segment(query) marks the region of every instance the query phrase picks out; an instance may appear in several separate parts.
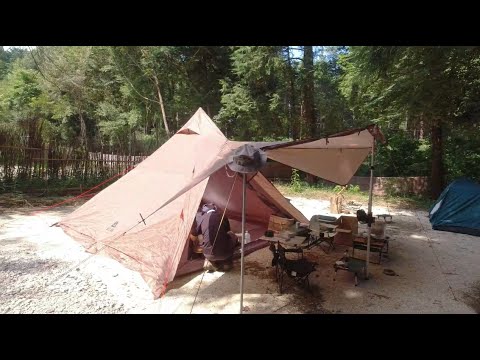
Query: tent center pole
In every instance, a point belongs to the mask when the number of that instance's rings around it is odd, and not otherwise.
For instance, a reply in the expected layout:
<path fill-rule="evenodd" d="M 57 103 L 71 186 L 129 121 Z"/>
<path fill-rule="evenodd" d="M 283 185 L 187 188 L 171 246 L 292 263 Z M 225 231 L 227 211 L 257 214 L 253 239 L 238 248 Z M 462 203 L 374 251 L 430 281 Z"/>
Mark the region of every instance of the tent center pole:
<path fill-rule="evenodd" d="M 242 228 L 241 251 L 241 267 L 240 290 L 240 314 L 244 313 L 243 312 L 243 303 L 244 281 L 244 254 L 245 232 L 245 220 L 246 198 L 246 175 L 244 172 L 243 176 L 242 187 Z"/>
<path fill-rule="evenodd" d="M 371 228 L 373 219 L 372 210 L 373 188 L 373 183 L 374 161 L 374 154 L 375 146 L 374 148 L 375 140 L 372 144 L 371 155 L 370 178 L 369 189 L 368 212 L 368 237 L 367 242 L 366 265 L 366 270 L 365 268 L 366 273 L 365 275 L 366 279 L 369 279 L 369 262 L 370 254 L 371 232 Z"/>

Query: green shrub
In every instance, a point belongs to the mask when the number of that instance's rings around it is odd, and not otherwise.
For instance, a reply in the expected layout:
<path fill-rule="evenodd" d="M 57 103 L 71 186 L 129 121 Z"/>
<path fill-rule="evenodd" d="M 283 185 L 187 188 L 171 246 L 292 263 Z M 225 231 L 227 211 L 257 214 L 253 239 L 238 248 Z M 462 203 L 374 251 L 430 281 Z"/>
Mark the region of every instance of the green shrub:
<path fill-rule="evenodd" d="M 296 169 L 292 169 L 291 181 L 290 184 L 292 191 L 297 192 L 303 192 L 305 188 L 303 182 L 301 181 L 299 171 Z"/>

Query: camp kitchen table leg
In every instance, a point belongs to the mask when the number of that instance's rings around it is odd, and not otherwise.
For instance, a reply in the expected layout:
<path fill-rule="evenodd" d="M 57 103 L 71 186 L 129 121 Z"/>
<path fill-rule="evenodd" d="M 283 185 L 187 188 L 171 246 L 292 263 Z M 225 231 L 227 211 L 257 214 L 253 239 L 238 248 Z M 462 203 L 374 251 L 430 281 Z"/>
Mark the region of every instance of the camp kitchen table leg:
<path fill-rule="evenodd" d="M 328 236 L 326 237 L 321 238 L 320 237 L 321 241 L 319 245 L 326 254 L 330 254 L 328 253 L 333 249 L 335 249 L 334 242 L 334 237 L 330 237 Z M 328 252 L 323 249 L 320 245 L 322 242 L 326 242 L 328 245 Z"/>
<path fill-rule="evenodd" d="M 307 246 L 306 244 L 305 249 L 309 250 L 314 247 L 314 246 L 319 245 L 320 239 L 321 238 L 313 237 L 311 234 L 309 238 L 308 237 Z"/>
<path fill-rule="evenodd" d="M 335 237 L 334 236 L 330 236 L 326 238 L 328 239 L 327 242 L 328 242 L 330 246 L 330 251 L 331 249 L 335 250 L 334 241 L 335 241 Z"/>
<path fill-rule="evenodd" d="M 326 250 L 321 246 L 321 244 L 320 242 L 319 246 L 325 254 L 328 254 L 330 252 Z M 322 242 L 323 244 L 323 241 Z"/>
<path fill-rule="evenodd" d="M 380 257 L 379 264 L 381 263 L 381 259 L 383 254 L 388 254 L 389 241 L 386 238 L 384 246 L 380 250 Z M 386 248 L 386 249 L 383 248 L 387 247 Z"/>

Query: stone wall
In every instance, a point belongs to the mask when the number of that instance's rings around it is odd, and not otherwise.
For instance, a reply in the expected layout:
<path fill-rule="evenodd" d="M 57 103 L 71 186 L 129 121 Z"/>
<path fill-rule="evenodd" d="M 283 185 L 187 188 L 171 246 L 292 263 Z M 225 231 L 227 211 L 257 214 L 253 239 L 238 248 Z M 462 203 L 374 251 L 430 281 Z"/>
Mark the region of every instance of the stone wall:
<path fill-rule="evenodd" d="M 428 186 L 429 184 L 428 177 L 374 177 L 374 188 L 373 190 L 375 195 L 398 194 L 422 195 L 427 193 L 429 189 Z M 265 177 L 271 180 L 278 180 L 289 181 L 292 174 L 292 168 L 283 164 L 276 162 L 269 162 L 261 171 Z M 369 177 L 360 177 L 354 176 L 349 183 L 352 185 L 358 185 L 362 191 L 369 191 Z M 320 179 L 319 182 L 329 186 L 336 186 L 333 183 Z"/>

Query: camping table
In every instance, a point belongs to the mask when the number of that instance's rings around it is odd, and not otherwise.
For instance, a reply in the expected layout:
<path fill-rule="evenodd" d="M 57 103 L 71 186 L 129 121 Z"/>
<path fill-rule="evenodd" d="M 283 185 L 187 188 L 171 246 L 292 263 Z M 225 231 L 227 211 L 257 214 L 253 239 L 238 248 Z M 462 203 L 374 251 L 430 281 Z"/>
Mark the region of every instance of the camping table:
<path fill-rule="evenodd" d="M 322 222 L 318 222 L 318 224 L 320 227 L 332 230 L 336 230 L 338 227 L 339 226 L 335 224 L 331 224 Z"/>
<path fill-rule="evenodd" d="M 381 264 L 382 255 L 388 253 L 388 248 L 389 244 L 388 239 L 378 239 L 371 236 L 370 247 L 370 252 L 379 252 L 379 260 L 378 264 Z M 368 239 L 363 237 L 358 237 L 358 236 L 354 238 L 352 248 L 352 256 L 354 256 L 355 249 L 363 250 L 367 250 L 367 245 Z"/>
<path fill-rule="evenodd" d="M 326 231 L 321 233 L 325 234 L 323 237 L 319 237 L 312 241 L 307 239 L 309 237 L 293 238 L 287 239 L 278 236 L 270 237 L 263 236 L 258 239 L 263 240 L 275 243 L 279 243 L 287 247 L 294 248 L 309 249 L 316 245 L 318 245 L 325 241 L 329 243 L 331 247 L 330 240 L 333 241 L 335 233 Z"/>
<path fill-rule="evenodd" d="M 328 250 L 335 249 L 334 244 L 335 237 L 337 232 L 338 225 L 330 224 L 322 222 L 317 222 L 314 229 L 311 228 L 311 237 L 313 234 L 313 241 L 311 241 L 307 248 L 310 248 L 318 244 L 318 245 L 324 242 L 326 242 L 329 246 Z M 327 252 L 323 248 L 322 249 L 326 254 Z M 316 230 L 319 228 L 321 230 Z"/>
<path fill-rule="evenodd" d="M 306 238 L 296 239 L 295 238 L 287 239 L 278 236 L 270 237 L 263 236 L 259 238 L 261 240 L 265 240 L 270 242 L 279 243 L 288 247 L 292 247 L 296 248 L 306 246 Z"/>

